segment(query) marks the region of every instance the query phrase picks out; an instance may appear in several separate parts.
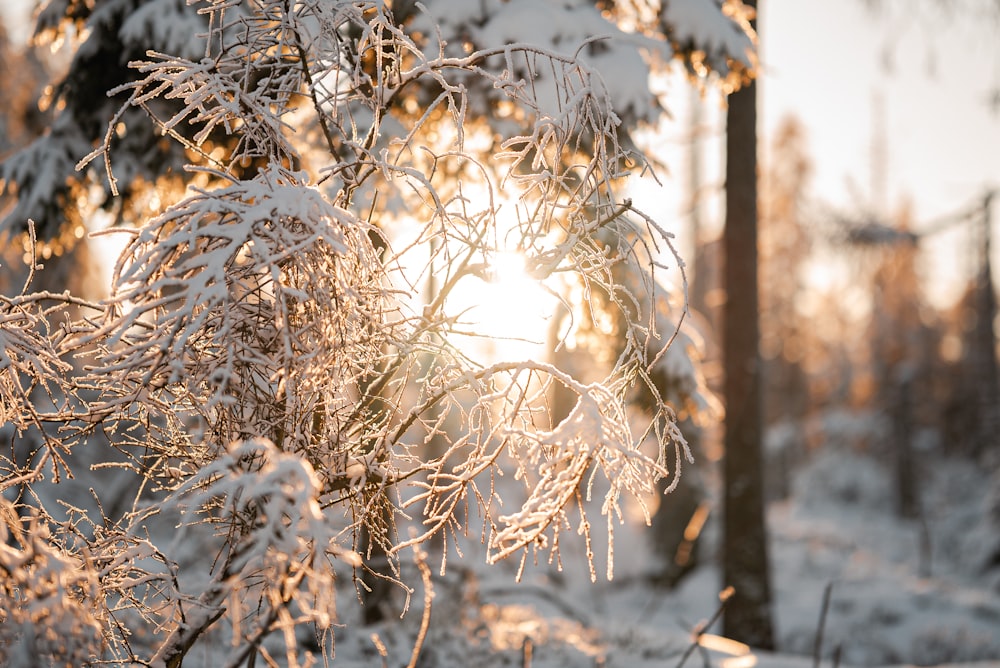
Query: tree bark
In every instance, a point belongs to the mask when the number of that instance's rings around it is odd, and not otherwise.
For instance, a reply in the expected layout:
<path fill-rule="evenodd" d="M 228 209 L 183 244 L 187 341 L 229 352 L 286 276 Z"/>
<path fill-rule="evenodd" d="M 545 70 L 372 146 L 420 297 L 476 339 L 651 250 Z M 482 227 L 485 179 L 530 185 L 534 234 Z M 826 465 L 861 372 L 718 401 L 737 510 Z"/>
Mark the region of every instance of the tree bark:
<path fill-rule="evenodd" d="M 723 629 L 724 635 L 761 649 L 773 649 L 768 553 L 763 490 L 761 363 L 759 349 L 757 250 L 757 182 L 756 85 L 751 83 L 729 96 L 727 118 L 726 214 L 723 244 L 725 257 L 724 282 L 727 297 L 723 312 L 724 399 L 726 404 L 724 473 L 723 534 L 723 585 L 734 587 L 735 592 L 725 611 Z"/>
<path fill-rule="evenodd" d="M 974 435 L 974 452 L 982 461 L 985 456 L 993 457 L 997 449 L 997 434 L 1000 429 L 1000 375 L 997 361 L 995 324 L 997 313 L 997 302 L 991 267 L 992 221 L 991 217 L 992 201 L 997 191 L 989 191 L 985 196 L 982 204 L 981 235 L 981 254 L 979 262 L 979 274 L 976 290 L 976 324 L 973 334 L 973 348 L 972 353 L 978 402 L 978 433 Z"/>

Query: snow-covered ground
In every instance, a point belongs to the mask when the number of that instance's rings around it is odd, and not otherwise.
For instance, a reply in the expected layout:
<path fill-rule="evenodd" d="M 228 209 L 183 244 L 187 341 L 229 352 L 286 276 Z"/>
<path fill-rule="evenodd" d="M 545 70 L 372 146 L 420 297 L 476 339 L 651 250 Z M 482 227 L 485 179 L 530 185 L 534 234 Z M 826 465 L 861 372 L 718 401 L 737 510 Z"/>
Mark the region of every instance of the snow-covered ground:
<path fill-rule="evenodd" d="M 450 557 L 446 575 L 435 574 L 431 625 L 418 666 L 532 666 L 536 668 L 616 666 L 640 668 L 693 666 L 798 668 L 815 665 L 813 656 L 825 590 L 831 588 L 822 633 L 821 666 L 957 665 L 1000 666 L 1000 571 L 986 572 L 984 562 L 1000 540 L 989 528 L 990 474 L 969 463 L 925 460 L 922 492 L 926 523 L 897 521 L 892 512 L 890 477 L 874 458 L 846 451 L 830 451 L 819 456 L 797 473 L 791 499 L 772 504 L 769 511 L 776 633 L 780 653 L 759 652 L 718 637 L 719 623 L 707 629 L 699 648 L 692 650 L 692 633 L 719 609 L 720 574 L 709 558 L 718 533 L 710 520 L 701 565 L 671 592 L 654 586 L 650 577 L 654 560 L 645 528 L 628 525 L 616 531 L 616 579 L 590 584 L 584 558 L 566 548 L 562 573 L 544 565 L 528 569 L 522 584 L 514 583 L 515 563 L 488 567 L 474 544 L 465 547 L 464 558 Z M 411 609 L 403 619 L 363 628 L 349 590 L 340 600 L 344 626 L 337 634 L 336 666 L 402 666 L 409 661 L 421 616 L 423 595 L 416 574 L 407 581 L 416 584 Z"/>

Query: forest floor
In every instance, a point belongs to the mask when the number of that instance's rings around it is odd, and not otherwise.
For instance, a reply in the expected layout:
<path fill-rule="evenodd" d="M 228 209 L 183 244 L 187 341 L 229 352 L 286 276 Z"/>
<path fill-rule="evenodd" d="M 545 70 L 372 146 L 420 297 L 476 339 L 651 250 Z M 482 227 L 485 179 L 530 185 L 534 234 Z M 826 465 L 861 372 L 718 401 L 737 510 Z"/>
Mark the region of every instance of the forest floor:
<path fill-rule="evenodd" d="M 653 585 L 651 564 L 655 563 L 648 528 L 630 523 L 616 529 L 615 578 L 607 582 L 600 564 L 597 583 L 590 582 L 585 558 L 564 548 L 563 568 L 529 565 L 521 583 L 515 583 L 515 563 L 489 567 L 475 542 L 463 548 L 464 557 L 450 556 L 446 575 L 434 577 L 429 631 L 416 666 L 431 667 L 473 666 L 675 668 L 682 666 L 805 668 L 815 666 L 817 632 L 822 628 L 819 666 L 954 665 L 1000 666 L 1000 569 L 985 568 L 1000 542 L 990 522 L 991 475 L 970 463 L 925 456 L 921 461 L 923 520 L 898 520 L 892 511 L 890 475 L 870 457 L 842 450 L 819 456 L 796 473 L 790 498 L 770 505 L 768 517 L 778 653 L 759 652 L 717 636 L 720 623 L 701 629 L 719 608 L 720 575 L 713 558 L 718 530 L 710 519 L 701 548 L 701 564 L 671 591 Z M 407 581 L 417 583 L 408 614 L 373 626 L 361 626 L 352 589 L 341 598 L 341 619 L 347 626 L 338 630 L 335 666 L 405 666 L 410 661 L 422 615 L 424 594 L 415 571 Z M 696 648 L 692 639 L 698 629 L 704 631 Z"/>

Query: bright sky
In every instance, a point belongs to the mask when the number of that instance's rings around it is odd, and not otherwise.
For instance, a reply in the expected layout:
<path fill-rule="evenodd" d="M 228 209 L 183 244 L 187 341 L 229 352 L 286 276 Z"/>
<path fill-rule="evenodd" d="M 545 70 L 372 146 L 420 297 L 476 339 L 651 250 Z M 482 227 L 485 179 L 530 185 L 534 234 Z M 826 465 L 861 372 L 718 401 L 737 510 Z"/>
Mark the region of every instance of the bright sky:
<path fill-rule="evenodd" d="M 814 193 L 848 212 L 873 204 L 886 205 L 891 213 L 907 198 L 912 202 L 916 225 L 968 208 L 990 187 L 1000 188 L 1000 109 L 989 108 L 988 92 L 1000 84 L 1000 24 L 962 15 L 945 27 L 929 1 L 908 3 L 931 12 L 925 15 L 903 16 L 899 11 L 903 3 L 886 2 L 897 9 L 892 16 L 876 17 L 858 0 L 833 3 L 816 0 L 762 0 L 761 25 L 765 71 L 761 84 L 762 128 L 768 135 L 786 114 L 796 114 L 806 126 L 814 164 Z M 968 275 L 969 251 L 963 235 L 956 232 L 933 237 L 932 242 L 940 251 L 927 264 L 928 274 L 943 277 L 957 271 L 962 279 Z M 877 123 L 886 129 L 886 165 L 884 202 L 872 201 L 872 135 Z M 954 282 L 930 280 L 935 299 L 951 299 L 959 288 Z M 883 67 L 885 52 L 889 52 L 892 68 Z M 1000 206 L 994 203 L 994 222 L 1000 217 Z M 881 97 L 882 112 L 877 114 L 876 98 Z M 869 201 L 857 202 L 858 194 Z"/>
<path fill-rule="evenodd" d="M 0 5 L 0 15 L 4 20 L 6 29 L 10 38 L 15 41 L 25 41 L 28 37 L 30 13 L 31 8 L 35 3 L 31 0 L 4 0 Z"/>
<path fill-rule="evenodd" d="M 890 208 L 904 195 L 912 196 L 922 214 L 931 217 L 952 211 L 1000 180 L 1000 108 L 992 113 L 986 99 L 989 88 L 1000 84 L 1000 24 L 991 26 L 967 17 L 956 19 L 955 24 L 933 35 L 919 19 L 897 16 L 880 21 L 864 9 L 860 1 L 831 4 L 817 0 L 764 0 L 762 18 L 764 75 L 762 109 L 766 129 L 772 129 L 783 115 L 795 112 L 810 128 L 810 143 L 818 158 L 817 184 L 836 201 L 846 201 L 849 191 L 843 187 L 848 177 L 868 191 L 874 96 L 882 96 L 888 135 Z M 888 47 L 894 66 L 889 72 L 882 65 L 882 54 Z M 933 4 L 915 1 L 914 6 Z"/>

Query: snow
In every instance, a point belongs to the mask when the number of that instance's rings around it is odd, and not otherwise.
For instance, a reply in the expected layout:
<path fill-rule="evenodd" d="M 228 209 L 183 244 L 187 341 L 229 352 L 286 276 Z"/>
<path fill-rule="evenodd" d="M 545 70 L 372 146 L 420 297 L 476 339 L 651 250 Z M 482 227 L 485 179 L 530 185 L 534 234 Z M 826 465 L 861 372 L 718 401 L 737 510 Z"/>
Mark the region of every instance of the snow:
<path fill-rule="evenodd" d="M 156 0 L 142 4 L 129 14 L 120 28 L 120 36 L 125 44 L 138 44 L 143 45 L 156 44 L 158 49 L 177 56 L 189 58 L 197 58 L 204 53 L 204 36 L 207 27 L 204 17 L 185 9 L 185 5 L 175 0 Z"/>
<path fill-rule="evenodd" d="M 978 507 L 987 478 L 956 462 L 944 462 L 925 472 L 926 530 L 919 521 L 901 522 L 893 516 L 887 490 L 892 489 L 889 475 L 869 456 L 835 450 L 817 458 L 798 475 L 792 501 L 774 506 L 769 517 L 774 534 L 775 580 L 778 587 L 778 625 L 782 646 L 793 651 L 810 651 L 815 631 L 803 619 L 818 619 L 818 605 L 825 585 L 833 584 L 826 634 L 826 647 L 843 646 L 842 661 L 859 666 L 919 661 L 920 665 L 999 658 L 1000 598 L 985 578 L 984 563 L 968 564 L 950 550 L 954 541 L 982 529 L 989 517 Z M 973 485 L 964 495 L 953 494 L 954 485 L 963 478 Z"/>
<path fill-rule="evenodd" d="M 891 483 L 883 466 L 869 454 L 834 445 L 796 472 L 791 498 L 770 507 L 771 550 L 777 633 L 780 652 L 764 652 L 723 642 L 715 625 L 700 638 L 703 646 L 688 659 L 686 666 L 800 668 L 814 666 L 812 655 L 826 587 L 832 586 L 822 642 L 822 666 L 833 665 L 832 651 L 839 646 L 842 667 L 929 665 L 980 668 L 1000 665 L 1000 598 L 997 594 L 1000 573 L 984 571 L 985 550 L 972 547 L 996 535 L 989 525 L 991 473 L 969 463 L 929 455 L 922 489 L 931 548 L 929 560 L 921 553 L 921 524 L 896 520 L 886 497 Z M 676 667 L 692 642 L 692 633 L 719 608 L 720 573 L 711 558 L 718 528 L 713 520 L 707 530 L 704 563 L 671 591 L 653 585 L 650 566 L 655 560 L 644 525 L 630 520 L 616 528 L 615 581 L 590 582 L 581 538 L 566 533 L 561 565 L 528 563 L 523 580 L 516 583 L 517 563 L 505 562 L 487 567 L 487 550 L 474 534 L 461 542 L 461 556 L 452 547 L 446 573 L 434 576 L 431 625 L 420 666 L 522 666 L 526 646 L 530 646 L 533 668 L 613 666 Z M 315 475 L 298 459 L 275 454 L 267 443 L 238 444 L 215 470 L 226 474 L 203 493 L 232 493 L 242 488 L 302 529 L 299 536 L 315 534 L 316 507 L 291 498 L 312 493 Z M 335 625 L 337 667 L 380 666 L 380 644 L 390 665 L 402 665 L 411 654 L 422 612 L 421 594 L 413 563 L 404 557 L 402 579 L 419 587 L 407 615 L 364 627 L 348 570 L 339 579 Z M 251 475 L 234 464 L 248 452 L 266 452 L 270 463 Z M 218 666 L 223 658 L 203 649 L 185 659 L 185 666 Z M 176 547 L 194 557 L 203 544 L 193 536 Z M 265 543 L 274 546 L 292 536 L 275 534 Z M 315 642 L 308 634 L 299 639 L 304 648 Z M 552 433 L 569 431 L 572 420 Z M 595 553 L 603 548 L 595 531 Z"/>
<path fill-rule="evenodd" d="M 821 666 L 833 665 L 833 650 L 839 647 L 841 667 L 925 665 L 982 668 L 1000 666 L 1000 597 L 997 593 L 998 573 L 991 579 L 953 545 L 988 530 L 988 511 L 981 492 L 989 486 L 989 474 L 969 464 L 942 459 L 927 469 L 924 491 L 933 555 L 928 572 L 920 551 L 921 524 L 896 520 L 886 499 L 890 481 L 880 464 L 868 454 L 834 450 L 816 458 L 799 471 L 791 499 L 770 506 L 772 575 L 779 652 L 765 652 L 724 642 L 716 625 L 708 629 L 700 644 L 717 649 L 692 654 L 687 666 L 790 668 L 811 668 L 825 587 L 832 586 L 823 632 Z M 655 561 L 642 523 L 629 523 L 616 529 L 616 578 L 589 584 L 584 555 L 565 546 L 562 567 L 529 565 L 522 583 L 512 581 L 516 564 L 502 563 L 492 569 L 482 567 L 483 549 L 473 536 L 462 548 L 464 557 L 450 556 L 447 574 L 436 579 L 432 630 L 425 653 L 428 666 L 491 666 L 522 665 L 527 640 L 534 668 L 617 666 L 648 668 L 676 667 L 691 644 L 691 633 L 719 609 L 720 572 L 709 557 L 673 591 L 653 586 L 649 565 Z M 338 660 L 347 666 L 369 665 L 378 655 L 371 640 L 374 634 L 385 644 L 390 660 L 408 655 L 421 609 L 415 607 L 405 618 L 362 630 L 348 621 L 356 611 L 351 604 L 340 606 L 349 628 L 338 636 Z M 710 520 L 708 553 L 712 553 L 718 527 Z"/>
<path fill-rule="evenodd" d="M 624 33 L 604 18 L 593 5 L 570 6 L 549 3 L 542 12 L 535 0 L 515 0 L 506 4 L 503 11 L 492 16 L 474 35 L 484 48 L 493 48 L 515 43 L 531 43 L 555 50 L 569 56 L 580 54 L 582 61 L 592 66 L 599 74 L 606 93 L 615 103 L 616 112 L 641 120 L 651 120 L 656 114 L 654 97 L 648 92 L 649 67 L 638 48 L 657 50 L 664 59 L 670 56 L 667 45 L 632 34 Z"/>
<path fill-rule="evenodd" d="M 664 11 L 665 22 L 672 28 L 672 38 L 682 44 L 691 44 L 694 48 L 704 51 L 709 62 L 714 67 L 724 71 L 726 59 L 736 60 L 747 67 L 754 66 L 753 46 L 745 34 L 719 7 L 720 3 L 715 0 L 669 0 L 666 4 Z"/>
<path fill-rule="evenodd" d="M 626 32 L 607 19 L 590 3 L 557 2 L 530 0 L 494 1 L 483 3 L 456 2 L 449 0 L 435 0 L 427 3 L 427 13 L 414 21 L 414 29 L 433 35 L 439 27 L 443 34 L 467 35 L 468 43 L 480 50 L 501 49 L 513 44 L 528 44 L 565 57 L 577 57 L 597 73 L 600 87 L 596 94 L 614 101 L 616 113 L 635 121 L 652 121 L 659 113 L 658 103 L 649 90 L 648 82 L 650 74 L 649 54 L 664 62 L 672 55 L 669 45 L 638 33 Z M 510 72 L 513 84 L 531 71 L 530 84 L 544 114 L 555 114 L 568 103 L 560 104 L 561 93 L 548 66 L 541 66 L 533 72 L 533 63 L 516 64 L 517 72 Z M 461 54 L 460 45 L 445 45 L 457 55 Z"/>

